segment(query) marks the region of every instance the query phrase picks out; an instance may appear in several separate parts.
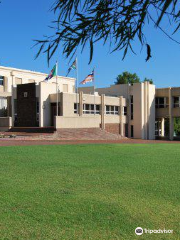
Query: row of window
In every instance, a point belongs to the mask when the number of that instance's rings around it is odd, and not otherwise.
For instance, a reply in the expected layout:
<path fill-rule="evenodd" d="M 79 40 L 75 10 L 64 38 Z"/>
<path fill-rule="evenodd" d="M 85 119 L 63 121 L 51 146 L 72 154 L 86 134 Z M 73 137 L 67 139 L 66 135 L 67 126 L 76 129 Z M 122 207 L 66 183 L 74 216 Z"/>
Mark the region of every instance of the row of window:
<path fill-rule="evenodd" d="M 167 108 L 169 106 L 168 102 L 168 98 L 166 97 L 157 97 L 155 100 L 155 104 L 156 108 Z M 178 107 L 179 109 L 180 105 L 180 97 L 173 97 L 173 107 L 176 108 Z"/>
<path fill-rule="evenodd" d="M 100 114 L 100 105 L 94 104 L 83 104 L 83 114 Z M 106 105 L 105 108 L 105 114 L 110 115 L 119 115 L 119 107 L 117 106 Z M 74 113 L 76 113 L 77 114 L 79 110 L 79 104 L 74 103 Z M 127 107 L 123 107 L 123 115 L 127 116 Z"/>
<path fill-rule="evenodd" d="M 173 97 L 173 106 L 174 108 L 179 107 L 180 107 L 180 97 Z"/>
<path fill-rule="evenodd" d="M 165 97 L 158 97 L 156 98 L 155 99 L 155 104 L 156 108 L 166 108 L 168 106 L 167 103 L 167 98 Z"/>

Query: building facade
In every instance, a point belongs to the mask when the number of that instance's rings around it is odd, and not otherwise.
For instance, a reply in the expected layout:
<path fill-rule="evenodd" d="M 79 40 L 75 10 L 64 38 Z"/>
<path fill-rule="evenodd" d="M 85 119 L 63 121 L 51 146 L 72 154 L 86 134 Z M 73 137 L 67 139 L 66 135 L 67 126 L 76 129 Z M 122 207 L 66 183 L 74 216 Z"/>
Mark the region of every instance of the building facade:
<path fill-rule="evenodd" d="M 75 91 L 75 78 L 57 76 L 57 84 L 55 77 L 47 82 L 43 82 L 47 74 L 6 67 L 0 67 L 0 130 L 5 131 L 12 127 L 53 127 L 57 129 L 68 128 L 100 128 L 113 133 L 120 134 L 126 137 L 144 139 L 154 139 L 157 137 L 168 137 L 172 140 L 174 135 L 173 120 L 176 117 L 180 117 L 180 88 L 169 88 L 155 89 L 155 85 L 146 82 L 142 83 L 115 85 L 105 88 L 97 88 L 94 94 L 94 88 L 90 87 L 79 88 L 77 94 Z M 169 127 L 167 131 L 166 126 L 167 122 Z"/>

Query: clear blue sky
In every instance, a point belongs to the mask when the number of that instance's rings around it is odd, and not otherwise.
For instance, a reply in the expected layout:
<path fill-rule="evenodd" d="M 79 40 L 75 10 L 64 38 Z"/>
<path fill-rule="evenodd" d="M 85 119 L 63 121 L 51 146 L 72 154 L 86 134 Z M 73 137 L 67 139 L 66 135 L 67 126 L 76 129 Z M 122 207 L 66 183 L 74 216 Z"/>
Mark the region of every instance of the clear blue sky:
<path fill-rule="evenodd" d="M 53 15 L 49 10 L 51 5 L 54 0 L 33 0 L 29 1 L 19 0 L 15 1 L 9 0 L 2 0 L 2 4 L 0 4 L 0 65 L 13 67 L 49 73 L 57 58 L 59 62 L 59 75 L 65 75 L 68 68 L 68 61 L 63 57 L 60 49 L 51 61 L 49 69 L 48 67 L 45 55 L 40 56 L 37 60 L 33 60 L 37 50 L 36 48 L 30 49 L 33 45 L 33 39 L 41 39 L 44 34 L 51 34 L 51 30 L 47 27 L 53 19 Z M 137 54 L 129 53 L 124 61 L 122 61 L 122 53 L 118 52 L 111 54 L 110 55 L 108 46 L 102 46 L 101 42 L 95 46 L 94 57 L 91 65 L 88 65 L 89 55 L 89 48 L 87 47 L 82 55 L 79 54 L 79 80 L 82 80 L 91 71 L 94 66 L 96 67 L 96 73 L 95 78 L 97 87 L 107 86 L 113 84 L 117 75 L 125 71 L 136 72 L 143 81 L 144 77 L 152 78 L 157 87 L 180 86 L 180 45 L 177 44 L 171 41 L 159 31 L 154 29 L 151 25 L 146 28 L 147 39 L 152 48 L 152 52 L 153 58 L 147 63 L 145 62 L 146 54 L 146 49 L 144 46 L 142 53 L 138 43 L 134 42 L 134 46 Z M 180 34 L 176 34 L 175 38 L 180 40 Z M 166 21 L 162 25 L 167 26 Z M 73 73 L 69 76 L 73 77 Z"/>

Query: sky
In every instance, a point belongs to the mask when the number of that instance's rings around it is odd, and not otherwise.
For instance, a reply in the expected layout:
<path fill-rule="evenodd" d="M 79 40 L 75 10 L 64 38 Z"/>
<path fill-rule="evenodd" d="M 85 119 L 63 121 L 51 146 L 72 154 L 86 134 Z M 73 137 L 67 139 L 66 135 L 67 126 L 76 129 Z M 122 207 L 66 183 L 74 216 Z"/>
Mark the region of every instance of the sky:
<path fill-rule="evenodd" d="M 145 30 L 148 43 L 151 45 L 152 53 L 152 57 L 149 62 L 145 63 L 146 53 L 146 46 L 142 50 L 138 42 L 135 40 L 133 44 L 136 51 L 136 55 L 130 52 L 127 55 L 124 61 L 122 61 L 123 52 L 116 52 L 110 55 L 109 46 L 103 46 L 101 42 L 97 43 L 94 50 L 94 55 L 92 63 L 88 66 L 89 58 L 89 47 L 87 46 L 82 54 L 78 50 L 78 62 L 79 82 L 83 80 L 92 70 L 95 66 L 95 87 L 106 87 L 114 84 L 116 77 L 124 71 L 128 71 L 132 73 L 136 73 L 142 81 L 146 77 L 152 79 L 157 87 L 173 87 L 180 86 L 180 46 L 169 39 L 160 31 L 156 29 L 151 25 L 148 25 Z M 33 40 L 38 39 L 42 39 L 44 35 L 50 35 L 53 31 L 48 27 L 54 19 L 54 14 L 49 10 L 54 0 L 33 0 L 29 1 L 19 0 L 2 0 L 0 7 L 0 65 L 4 66 L 17 68 L 48 73 L 58 59 L 59 64 L 58 75 L 65 76 L 67 72 L 69 62 L 62 54 L 62 49 L 60 48 L 51 61 L 49 67 L 48 67 L 46 55 L 42 55 L 37 59 L 35 61 L 35 56 L 38 50 L 37 48 L 31 48 L 34 44 Z M 163 26 L 172 32 L 173 28 L 169 29 L 167 22 L 163 22 Z M 176 33 L 175 38 L 180 41 L 180 34 Z M 71 71 L 70 76 L 75 78 L 75 72 Z M 92 86 L 90 82 L 87 86 Z"/>

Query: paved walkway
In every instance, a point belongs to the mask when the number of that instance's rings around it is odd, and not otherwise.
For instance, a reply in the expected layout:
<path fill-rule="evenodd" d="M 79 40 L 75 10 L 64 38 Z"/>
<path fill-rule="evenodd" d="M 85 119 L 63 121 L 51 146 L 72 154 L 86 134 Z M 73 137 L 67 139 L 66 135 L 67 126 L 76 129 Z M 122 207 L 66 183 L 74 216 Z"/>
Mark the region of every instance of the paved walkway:
<path fill-rule="evenodd" d="M 180 141 L 172 141 L 154 140 L 149 140 L 131 139 L 112 140 L 70 140 L 27 140 L 9 139 L 0 139 L 0 146 L 21 146 L 40 145 L 60 145 L 73 144 L 71 145 L 80 144 L 148 144 L 153 143 L 151 144 L 167 143 L 172 144 L 176 143 L 180 144 Z"/>

